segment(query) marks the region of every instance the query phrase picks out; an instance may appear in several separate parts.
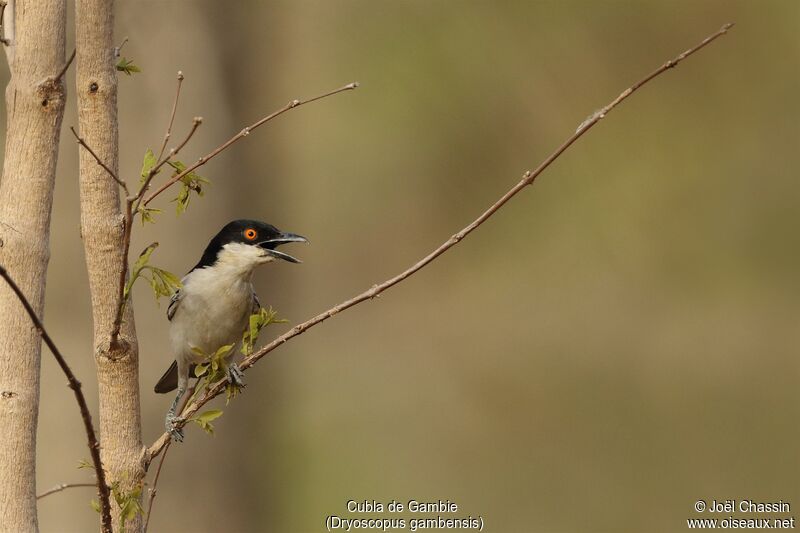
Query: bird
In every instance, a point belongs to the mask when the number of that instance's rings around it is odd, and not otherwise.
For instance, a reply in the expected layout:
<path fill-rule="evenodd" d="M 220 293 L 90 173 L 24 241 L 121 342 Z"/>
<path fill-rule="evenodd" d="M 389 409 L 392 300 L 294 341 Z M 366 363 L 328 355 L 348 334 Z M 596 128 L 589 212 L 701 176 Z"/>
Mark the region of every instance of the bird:
<path fill-rule="evenodd" d="M 256 220 L 240 219 L 229 222 L 211 239 L 198 262 L 181 280 L 181 287 L 171 297 L 167 312 L 170 343 L 175 360 L 155 385 L 155 393 L 168 393 L 177 388 L 176 396 L 165 418 L 165 429 L 173 440 L 183 441 L 183 432 L 177 425 L 176 409 L 187 388 L 188 381 L 195 365 L 204 362 L 204 354 L 214 354 L 220 347 L 236 343 L 241 340 L 251 314 L 258 312 L 260 305 L 252 283 L 253 273 L 257 267 L 278 259 L 293 263 L 301 263 L 299 259 L 275 249 L 281 244 L 309 241 L 303 236 L 278 230 L 275 226 Z M 227 379 L 233 386 L 244 387 L 242 370 L 231 361 L 227 367 Z"/>

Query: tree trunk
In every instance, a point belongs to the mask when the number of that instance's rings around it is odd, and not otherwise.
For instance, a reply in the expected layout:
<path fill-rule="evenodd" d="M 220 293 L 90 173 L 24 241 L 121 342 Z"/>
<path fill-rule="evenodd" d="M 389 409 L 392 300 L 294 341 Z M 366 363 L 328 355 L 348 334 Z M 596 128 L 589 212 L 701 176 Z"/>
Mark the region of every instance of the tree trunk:
<path fill-rule="evenodd" d="M 138 347 L 132 311 L 132 301 L 128 301 L 119 340 L 112 345 L 111 333 L 118 303 L 119 276 L 123 261 L 123 219 L 118 185 L 86 150 L 80 150 L 80 177 L 81 225 L 90 285 L 94 327 L 94 355 L 98 374 L 101 447 L 102 458 L 110 483 L 118 482 L 122 491 L 129 491 L 137 487 L 144 475 L 143 464 L 138 373 Z M 77 0 L 76 5 L 77 83 L 80 135 L 106 165 L 118 175 L 117 76 L 115 66 L 113 34 L 113 0 Z M 139 516 L 126 524 L 126 531 L 138 531 L 142 528 Z M 112 504 L 114 522 L 118 524 L 119 508 Z"/>
<path fill-rule="evenodd" d="M 7 129 L 2 178 L 0 182 L 0 260 L 41 318 L 43 310 L 46 272 L 49 257 L 49 230 L 60 129 L 63 116 L 65 93 L 63 80 L 55 78 L 64 66 L 65 49 L 66 6 L 64 0 L 9 1 L 4 15 L 11 77 L 6 93 Z M 0 531 L 38 531 L 35 477 L 36 431 L 38 417 L 41 339 L 13 292 L 0 282 L 0 437 Z"/>

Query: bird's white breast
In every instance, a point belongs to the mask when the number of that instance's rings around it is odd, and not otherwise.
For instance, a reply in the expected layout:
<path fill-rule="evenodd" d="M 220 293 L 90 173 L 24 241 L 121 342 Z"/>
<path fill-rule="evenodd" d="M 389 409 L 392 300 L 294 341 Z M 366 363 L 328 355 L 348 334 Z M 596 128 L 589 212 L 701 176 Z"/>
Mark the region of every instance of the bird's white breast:
<path fill-rule="evenodd" d="M 170 335 L 175 355 L 198 363 L 203 358 L 191 352 L 191 347 L 197 347 L 207 354 L 213 353 L 221 346 L 238 342 L 248 322 L 253 303 L 253 289 L 249 273 L 245 275 L 236 269 L 226 268 L 218 263 L 213 266 L 195 270 L 185 277 L 179 306 L 171 322 Z"/>

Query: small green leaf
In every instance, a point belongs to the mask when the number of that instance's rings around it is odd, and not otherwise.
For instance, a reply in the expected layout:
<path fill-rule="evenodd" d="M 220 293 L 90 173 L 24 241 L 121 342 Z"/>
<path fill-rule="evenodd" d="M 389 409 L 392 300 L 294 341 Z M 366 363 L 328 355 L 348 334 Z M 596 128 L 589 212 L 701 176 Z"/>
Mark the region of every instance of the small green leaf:
<path fill-rule="evenodd" d="M 169 294 L 164 294 L 166 293 L 166 289 L 158 276 L 152 275 L 147 279 L 153 291 L 156 302 L 160 304 L 160 297 L 165 296 L 169 296 Z"/>
<path fill-rule="evenodd" d="M 172 200 L 176 203 L 176 212 L 179 215 L 186 211 L 190 198 L 190 194 L 193 190 L 197 195 L 202 197 L 204 194 L 203 186 L 211 182 L 192 171 L 181 177 L 180 180 L 182 185 L 177 197 Z M 167 162 L 175 171 L 174 176 L 183 173 L 187 168 L 186 164 L 178 160 L 173 160 Z"/>
<path fill-rule="evenodd" d="M 242 387 L 231 383 L 227 383 L 225 387 L 226 399 L 226 405 L 229 404 L 231 399 L 235 398 L 241 391 Z"/>
<path fill-rule="evenodd" d="M 177 173 L 183 172 L 186 168 L 186 166 L 182 161 L 178 160 L 172 160 L 167 163 L 177 171 Z"/>
<path fill-rule="evenodd" d="M 158 274 L 169 288 L 172 289 L 172 292 L 182 287 L 182 282 L 178 277 L 171 273 L 165 270 L 161 269 L 153 269 L 157 270 Z"/>
<path fill-rule="evenodd" d="M 141 206 L 138 211 L 141 217 L 142 225 L 144 226 L 146 222 L 155 223 L 154 215 L 159 214 L 163 211 L 160 209 L 154 208 L 150 208 L 143 206 Z"/>
<path fill-rule="evenodd" d="M 154 250 L 158 247 L 158 243 L 154 242 L 142 251 L 132 269 L 127 283 L 124 290 L 123 297 L 126 299 L 134 283 L 141 273 L 147 264 Z"/>
<path fill-rule="evenodd" d="M 190 419 L 192 421 L 198 424 L 202 429 L 208 433 L 213 435 L 214 431 L 214 426 L 210 422 L 222 416 L 223 412 L 222 410 L 210 410 Z"/>
<path fill-rule="evenodd" d="M 187 185 L 182 185 L 177 197 L 173 201 L 177 202 L 176 205 L 176 213 L 179 215 L 186 211 L 189 203 L 189 196 L 190 190 Z"/>
<path fill-rule="evenodd" d="M 277 318 L 277 312 L 270 307 L 268 309 L 260 307 L 258 311 L 250 316 L 249 321 L 249 328 L 243 333 L 242 344 L 240 351 L 245 355 L 252 353 L 254 346 L 262 329 L 272 323 L 284 323 L 288 320 Z"/>
<path fill-rule="evenodd" d="M 144 156 L 143 164 L 140 176 L 140 183 L 144 184 L 150 173 L 157 163 L 155 156 L 152 150 L 148 149 Z"/>
<path fill-rule="evenodd" d="M 140 271 L 149 261 L 149 259 L 155 249 L 159 246 L 158 242 L 153 242 L 144 249 L 140 254 L 134 266 L 134 271 Z"/>
<path fill-rule="evenodd" d="M 139 502 L 141 495 L 142 485 L 140 484 L 129 491 L 125 491 L 121 490 L 119 480 L 117 480 L 110 486 L 112 495 L 117 505 L 120 509 L 119 518 L 119 526 L 118 530 L 122 533 L 124 533 L 126 522 L 133 518 L 138 514 L 143 514 L 143 510 Z"/>
<path fill-rule="evenodd" d="M 128 521 L 132 519 L 138 514 L 143 513 L 143 510 L 139 503 L 139 494 L 142 489 L 138 489 L 131 492 L 124 502 L 120 507 L 121 508 L 120 515 L 120 521 L 121 529 L 124 530 L 124 524 Z"/>
<path fill-rule="evenodd" d="M 88 460 L 84 459 L 78 460 L 78 464 L 77 468 L 80 469 L 85 469 L 83 468 L 89 469 L 93 469 L 94 467 L 93 463 Z"/>
<path fill-rule="evenodd" d="M 204 412 L 196 417 L 198 419 L 207 422 L 213 421 L 223 415 L 223 411 L 218 409 L 209 410 Z"/>
<path fill-rule="evenodd" d="M 230 344 L 222 346 L 218 349 L 217 350 L 214 355 L 214 358 L 221 358 L 225 356 L 232 350 L 235 345 L 236 344 Z"/>
<path fill-rule="evenodd" d="M 102 512 L 101 511 L 101 507 L 99 501 L 93 498 L 90 502 L 90 506 L 98 513 Z"/>
<path fill-rule="evenodd" d="M 199 378 L 206 374 L 208 370 L 208 364 L 198 364 L 197 366 L 196 364 L 194 371 L 195 377 Z"/>
<path fill-rule="evenodd" d="M 130 77 L 133 73 L 138 73 L 142 70 L 130 60 L 124 57 L 121 57 L 115 66 L 117 71 L 123 72 Z"/>
<path fill-rule="evenodd" d="M 182 287 L 181 281 L 173 274 L 169 272 L 151 265 L 144 265 L 141 270 L 148 270 L 150 274 L 148 281 L 152 289 L 157 302 L 159 302 L 161 296 L 170 297 L 174 292 Z"/>

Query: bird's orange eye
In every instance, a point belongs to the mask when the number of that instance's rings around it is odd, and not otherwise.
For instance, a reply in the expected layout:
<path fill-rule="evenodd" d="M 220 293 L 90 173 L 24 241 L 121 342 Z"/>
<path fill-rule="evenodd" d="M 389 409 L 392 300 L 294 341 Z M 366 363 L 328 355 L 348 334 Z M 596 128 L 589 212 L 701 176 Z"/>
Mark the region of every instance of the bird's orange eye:
<path fill-rule="evenodd" d="M 251 228 L 249 228 L 245 230 L 244 235 L 246 239 L 251 241 L 256 239 L 257 235 L 257 231 Z"/>

